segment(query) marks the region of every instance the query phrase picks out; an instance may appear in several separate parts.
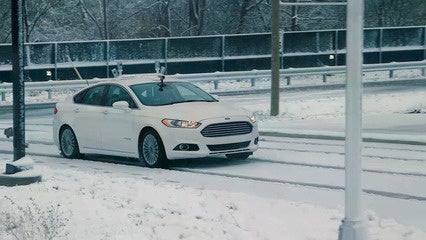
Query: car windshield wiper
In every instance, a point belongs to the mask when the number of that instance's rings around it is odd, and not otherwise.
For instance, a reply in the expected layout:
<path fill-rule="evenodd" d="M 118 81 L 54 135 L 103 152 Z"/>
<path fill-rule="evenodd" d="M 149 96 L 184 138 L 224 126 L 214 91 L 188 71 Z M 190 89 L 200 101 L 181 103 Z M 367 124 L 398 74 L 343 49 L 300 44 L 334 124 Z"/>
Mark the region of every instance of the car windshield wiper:
<path fill-rule="evenodd" d="M 201 99 L 197 100 L 188 100 L 182 101 L 170 102 L 158 104 L 152 105 L 155 106 L 159 106 L 172 105 L 181 103 L 196 102 L 219 102 L 216 100 L 212 100 Z"/>
<path fill-rule="evenodd" d="M 215 100 L 209 100 L 203 99 L 199 99 L 197 100 L 186 100 L 181 102 L 181 103 L 190 102 L 215 102 Z"/>

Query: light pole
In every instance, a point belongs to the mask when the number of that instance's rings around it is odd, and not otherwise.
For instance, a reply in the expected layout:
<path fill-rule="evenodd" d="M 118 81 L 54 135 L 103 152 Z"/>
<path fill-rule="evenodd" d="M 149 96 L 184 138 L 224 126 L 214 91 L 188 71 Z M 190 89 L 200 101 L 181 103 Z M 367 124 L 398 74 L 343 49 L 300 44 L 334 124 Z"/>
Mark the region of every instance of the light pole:
<path fill-rule="evenodd" d="M 25 113 L 24 90 L 24 45 L 23 12 L 24 0 L 11 0 L 12 8 L 12 13 L 11 17 L 12 25 L 12 47 L 13 91 L 13 131 L 14 161 L 18 160 L 25 156 Z"/>
<path fill-rule="evenodd" d="M 345 217 L 339 229 L 339 240 L 364 240 L 368 239 L 365 227 L 363 220 L 361 204 L 362 188 L 361 180 L 362 168 L 362 80 L 363 48 L 363 31 L 364 9 L 364 0 L 347 0 L 347 2 L 302 2 L 286 1 L 280 4 L 284 6 L 318 6 L 347 5 L 347 25 L 346 46 L 347 44 L 346 63 L 347 68 L 346 75 L 346 92 L 345 96 L 346 100 L 345 133 Z"/>
<path fill-rule="evenodd" d="M 361 202 L 362 190 L 361 178 L 362 170 L 362 83 L 363 45 L 363 32 L 364 4 L 364 0 L 348 0 L 347 11 L 347 24 L 346 43 L 347 47 L 346 60 L 347 71 L 346 72 L 346 102 L 345 143 L 345 217 L 339 229 L 339 240 L 366 240 L 367 236 L 362 214 Z"/>

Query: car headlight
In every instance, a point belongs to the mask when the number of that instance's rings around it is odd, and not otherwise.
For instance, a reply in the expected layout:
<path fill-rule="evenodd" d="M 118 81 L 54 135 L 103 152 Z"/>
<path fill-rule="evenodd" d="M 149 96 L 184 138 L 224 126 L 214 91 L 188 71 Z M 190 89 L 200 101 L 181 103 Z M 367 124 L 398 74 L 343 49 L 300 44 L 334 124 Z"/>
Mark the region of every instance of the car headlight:
<path fill-rule="evenodd" d="M 257 119 L 256 121 L 256 118 L 254 114 L 250 117 L 249 118 L 251 122 L 252 123 L 256 123 Z"/>
<path fill-rule="evenodd" d="M 201 124 L 201 123 L 194 121 L 181 120 L 173 119 L 163 119 L 162 122 L 165 126 L 169 127 L 178 128 L 198 128 Z"/>

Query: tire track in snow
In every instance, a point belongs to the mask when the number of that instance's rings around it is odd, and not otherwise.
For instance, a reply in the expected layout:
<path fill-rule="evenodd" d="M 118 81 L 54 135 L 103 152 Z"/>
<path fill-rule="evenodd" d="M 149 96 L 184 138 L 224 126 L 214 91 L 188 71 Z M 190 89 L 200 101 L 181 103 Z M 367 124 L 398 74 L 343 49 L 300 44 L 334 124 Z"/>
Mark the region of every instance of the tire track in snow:
<path fill-rule="evenodd" d="M 312 167 L 330 169 L 341 170 L 345 170 L 345 168 L 341 166 L 335 165 L 314 164 L 310 163 L 304 163 L 289 161 L 282 161 L 265 159 L 257 158 L 250 158 L 245 161 L 261 162 L 279 164 L 290 165 L 308 167 Z M 369 172 L 373 173 L 397 175 L 407 176 L 426 177 L 426 174 L 422 173 L 402 172 L 392 171 L 369 169 L 364 168 L 362 171 L 365 172 Z"/>
<path fill-rule="evenodd" d="M 257 158 L 250 158 L 245 161 L 255 162 L 259 162 L 277 164 L 296 166 L 318 168 L 329 169 L 340 170 L 344 171 L 344 166 L 309 163 L 305 163 L 293 161 L 286 161 L 276 160 Z M 406 172 L 392 171 L 372 169 L 364 168 L 362 172 L 367 172 L 381 174 L 386 174 L 406 176 L 426 177 L 426 174 L 422 173 L 410 172 Z M 38 153 L 30 152 L 28 153 L 35 156 L 57 157 L 59 156 L 55 154 L 43 153 Z M 52 142 L 42 141 L 28 141 L 29 144 L 54 145 Z M 284 151 L 296 151 L 298 150 L 275 148 L 260 148 L 263 149 L 275 150 Z M 335 154 L 334 152 L 318 151 L 297 151 L 300 152 L 311 152 L 318 153 Z M 0 153 L 7 154 L 13 154 L 13 151 L 5 150 L 0 150 Z M 11 139 L 0 138 L 0 141 L 13 142 L 13 140 Z M 406 161 L 411 159 L 407 159 L 393 158 L 385 157 L 385 158 L 397 160 L 402 160 Z M 113 160 L 112 163 L 121 163 L 122 161 Z M 132 164 L 129 161 L 128 165 L 140 165 L 140 163 L 136 164 Z M 105 160 L 104 162 L 109 162 L 109 160 Z M 379 156 L 373 156 L 379 158 Z M 418 159 L 414 161 L 419 161 Z"/>
<path fill-rule="evenodd" d="M 259 149 L 271 150 L 286 151 L 302 152 L 309 153 L 319 153 L 330 154 L 345 155 L 345 153 L 344 152 L 332 151 L 312 150 L 306 150 L 295 148 L 286 148 L 268 147 L 259 147 Z M 363 154 L 362 156 L 367 158 L 371 158 L 390 159 L 394 160 L 413 161 L 417 161 L 421 162 L 426 161 L 426 159 L 409 158 L 395 157 L 388 156 L 372 155 Z"/>
<path fill-rule="evenodd" d="M 221 173 L 199 170 L 190 169 L 184 168 L 172 168 L 171 170 L 201 174 L 235 178 L 272 183 L 286 184 L 307 187 L 319 188 L 324 189 L 339 190 L 344 191 L 346 187 L 332 185 L 311 183 L 294 181 L 274 179 L 261 177 L 254 177 L 242 175 L 235 174 Z M 363 189 L 364 193 L 376 195 L 386 197 L 400 199 L 405 200 L 409 200 L 426 201 L 426 196 L 419 196 L 407 194 L 398 193 L 382 191 L 378 190 L 367 189 Z"/>
<path fill-rule="evenodd" d="M 327 146 L 344 147 L 344 141 L 340 141 L 335 143 L 321 143 L 310 141 L 299 141 L 291 140 L 265 139 L 264 137 L 259 139 L 261 142 L 282 143 L 286 143 L 298 145 L 302 145 L 323 146 Z M 373 149 L 394 150 L 405 151 L 414 152 L 422 152 L 426 153 L 426 148 L 425 150 L 396 147 L 372 146 L 364 145 L 363 148 L 368 149 Z M 411 147 L 414 146 L 412 145 L 406 144 Z M 339 140 L 328 140 L 331 141 L 337 141 Z M 398 144 L 399 146 L 404 144 Z M 284 139 L 286 138 L 281 138 Z"/>
<path fill-rule="evenodd" d="M 262 177 L 255 177 L 242 175 L 238 174 L 222 173 L 211 171 L 193 169 L 178 167 L 172 167 L 168 170 L 174 171 L 185 172 L 191 173 L 225 177 L 232 178 L 236 178 L 255 181 L 259 181 L 269 183 L 287 184 L 291 185 L 324 189 L 344 191 L 345 187 L 341 186 L 324 184 L 320 184 L 296 181 L 284 180 Z M 363 189 L 364 193 L 376 195 L 390 198 L 406 200 L 426 201 L 426 196 L 419 196 L 408 194 L 399 193 L 383 191 L 371 189 Z M 132 161 L 118 160 L 114 158 L 106 158 L 102 156 L 96 156 L 88 159 L 79 159 L 82 160 L 93 161 L 97 162 L 119 164 L 137 166 L 141 167 L 141 163 L 137 161 Z M 65 159 L 58 154 L 50 154 L 32 153 L 28 153 L 29 155 L 36 156 L 40 156 L 54 158 L 58 158 Z M 0 150 L 0 153 L 7 154 L 13 154 L 13 151 L 5 150 Z M 88 166 L 80 167 L 72 165 L 73 168 L 77 168 L 85 170 Z M 43 163 L 45 162 L 36 159 L 35 163 Z M 97 167 L 92 168 L 92 170 L 96 170 Z M 73 162 L 71 160 L 70 164 Z"/>

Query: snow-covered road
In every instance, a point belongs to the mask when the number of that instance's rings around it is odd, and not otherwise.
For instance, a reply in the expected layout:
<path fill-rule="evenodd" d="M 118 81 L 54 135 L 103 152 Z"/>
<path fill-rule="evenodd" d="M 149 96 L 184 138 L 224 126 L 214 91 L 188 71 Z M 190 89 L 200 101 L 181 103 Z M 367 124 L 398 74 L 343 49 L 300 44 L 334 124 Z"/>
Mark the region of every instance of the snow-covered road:
<path fill-rule="evenodd" d="M 315 140 L 269 137 L 261 137 L 260 148 L 248 161 L 229 161 L 223 158 L 213 158 L 177 161 L 173 162 L 170 170 L 154 170 L 148 174 L 146 169 L 135 167 L 129 167 L 123 165 L 138 165 L 136 161 L 127 159 L 99 156 L 88 156 L 88 161 L 70 160 L 61 158 L 56 147 L 50 144 L 31 143 L 28 152 L 39 164 L 55 168 L 68 167 L 89 173 L 95 171 L 102 174 L 111 174 L 111 164 L 124 163 L 121 167 L 114 167 L 116 174 L 131 175 L 138 175 L 158 180 L 168 176 L 166 181 L 177 182 L 186 186 L 198 188 L 206 187 L 221 190 L 224 186 L 223 181 L 231 182 L 238 178 L 239 184 L 244 184 L 242 188 L 226 184 L 229 191 L 234 191 L 287 199 L 336 208 L 343 205 L 344 173 L 344 165 L 343 142 L 331 140 Z M 426 192 L 424 187 L 426 183 L 426 146 L 419 146 L 379 143 L 367 143 L 364 148 L 364 171 L 363 175 L 365 207 L 374 211 L 381 217 L 394 219 L 403 224 L 416 226 L 426 231 L 426 219 L 418 214 L 426 209 Z M 12 143 L 3 139 L 0 143 L 0 153 L 11 154 Z M 206 183 L 203 179 L 207 176 L 216 180 Z M 260 187 L 255 189 L 249 187 L 254 183 Z M 37 156 L 50 156 L 38 160 Z M 291 188 L 291 191 L 282 190 Z"/>

